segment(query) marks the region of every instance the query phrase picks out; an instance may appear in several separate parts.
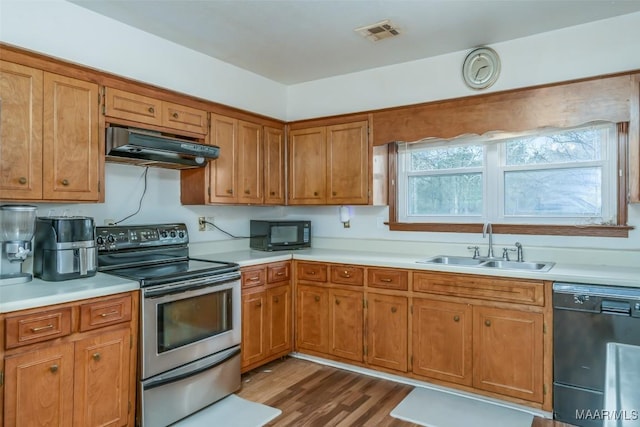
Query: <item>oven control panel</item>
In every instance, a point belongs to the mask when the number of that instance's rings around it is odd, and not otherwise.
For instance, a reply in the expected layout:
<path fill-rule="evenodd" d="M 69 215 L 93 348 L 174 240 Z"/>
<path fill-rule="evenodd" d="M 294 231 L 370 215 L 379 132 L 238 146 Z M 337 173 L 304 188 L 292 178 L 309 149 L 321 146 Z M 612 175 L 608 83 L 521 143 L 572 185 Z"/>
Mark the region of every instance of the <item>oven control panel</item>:
<path fill-rule="evenodd" d="M 110 251 L 150 247 L 181 245 L 186 245 L 188 242 L 188 232 L 185 224 L 162 224 L 160 225 L 116 226 L 112 226 L 96 227 L 96 245 L 99 251 Z"/>

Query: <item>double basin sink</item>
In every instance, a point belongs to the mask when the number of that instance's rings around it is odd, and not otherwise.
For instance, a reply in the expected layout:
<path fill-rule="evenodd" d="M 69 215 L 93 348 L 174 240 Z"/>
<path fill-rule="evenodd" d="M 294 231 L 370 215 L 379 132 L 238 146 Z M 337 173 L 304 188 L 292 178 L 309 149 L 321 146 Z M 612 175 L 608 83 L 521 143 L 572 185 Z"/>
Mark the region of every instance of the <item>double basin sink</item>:
<path fill-rule="evenodd" d="M 457 256 L 449 256 L 440 255 L 416 262 L 420 263 L 459 266 L 512 270 L 524 270 L 540 272 L 547 272 L 556 264 L 552 262 L 535 262 L 511 261 L 500 259 L 487 259 Z"/>

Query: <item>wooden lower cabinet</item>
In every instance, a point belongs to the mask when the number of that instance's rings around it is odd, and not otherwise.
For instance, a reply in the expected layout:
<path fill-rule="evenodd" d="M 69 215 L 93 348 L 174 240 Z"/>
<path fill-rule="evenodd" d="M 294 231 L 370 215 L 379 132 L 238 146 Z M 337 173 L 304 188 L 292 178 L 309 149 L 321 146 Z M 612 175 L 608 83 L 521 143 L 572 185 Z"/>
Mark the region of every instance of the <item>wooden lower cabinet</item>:
<path fill-rule="evenodd" d="M 292 330 L 293 326 L 292 309 L 292 293 L 290 281 L 290 262 L 284 262 L 242 269 L 242 350 L 241 363 L 242 371 L 245 372 L 291 352 L 292 348 Z"/>
<path fill-rule="evenodd" d="M 408 362 L 408 298 L 403 296 L 368 293 L 367 298 L 367 364 L 374 365 L 403 372 L 407 372 Z"/>
<path fill-rule="evenodd" d="M 423 298 L 415 298 L 413 302 L 412 329 L 412 343 L 413 373 L 423 376 L 470 386 L 472 385 L 472 308 L 469 304 L 441 301 Z"/>
<path fill-rule="evenodd" d="M 535 402 L 543 402 L 543 314 L 516 310 L 475 306 L 473 310 L 473 341 L 474 345 L 473 378 L 473 387 Z"/>
<path fill-rule="evenodd" d="M 296 348 L 304 350 L 310 350 L 316 352 L 325 353 L 329 353 L 329 340 L 328 293 L 326 289 L 319 286 L 299 285 L 297 289 L 296 320 Z"/>
<path fill-rule="evenodd" d="M 5 321 L 7 339 L 4 360 L 4 426 L 64 426 L 87 427 L 101 426 L 120 427 L 133 425 L 135 396 L 136 354 L 132 338 L 137 332 L 137 316 L 132 316 L 132 312 L 137 312 L 137 293 L 49 307 L 44 311 L 36 310 L 7 314 Z M 44 336 L 49 330 L 48 323 L 44 326 L 37 326 L 41 321 L 50 322 L 57 310 L 61 316 L 70 309 L 80 325 L 91 324 L 91 319 L 82 314 L 92 312 L 92 307 L 101 308 L 105 303 L 124 308 L 119 312 L 115 312 L 112 321 L 88 332 L 80 332 L 75 324 L 70 331 L 60 330 L 59 336 L 50 339 L 24 343 L 24 338 L 40 333 Z"/>

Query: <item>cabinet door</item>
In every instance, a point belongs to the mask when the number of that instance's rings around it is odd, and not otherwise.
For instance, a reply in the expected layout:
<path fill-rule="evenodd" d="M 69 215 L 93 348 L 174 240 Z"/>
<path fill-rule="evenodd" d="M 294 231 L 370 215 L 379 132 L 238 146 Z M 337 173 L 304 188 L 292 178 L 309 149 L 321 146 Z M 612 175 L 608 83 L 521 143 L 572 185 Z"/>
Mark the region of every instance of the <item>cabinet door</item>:
<path fill-rule="evenodd" d="M 119 118 L 124 120 L 161 126 L 162 122 L 162 110 L 161 101 L 153 98 L 124 91 L 107 87 L 105 90 L 105 116 L 110 117 Z"/>
<path fill-rule="evenodd" d="M 3 199 L 42 199 L 42 118 L 43 72 L 32 68 L 6 62 L 0 60 L 0 142 L 0 193 Z"/>
<path fill-rule="evenodd" d="M 367 121 L 357 122 L 327 127 L 326 141 L 327 145 L 327 204 L 368 204 L 368 169 L 369 159 L 368 126 Z"/>
<path fill-rule="evenodd" d="M 129 328 L 116 331 L 97 334 L 93 337 L 83 339 L 76 343 L 75 356 L 74 426 L 80 427 L 109 426 L 114 427 L 126 426 L 128 421 L 129 405 L 134 403 L 129 401 L 129 387 L 131 339 Z"/>
<path fill-rule="evenodd" d="M 297 348 L 310 350 L 324 353 L 328 353 L 328 294 L 327 290 L 320 287 L 304 285 L 299 285 L 297 289 L 296 322 L 296 344 Z"/>
<path fill-rule="evenodd" d="M 309 205 L 326 204 L 325 190 L 326 186 L 326 127 L 321 127 L 290 131 L 289 137 L 289 204 Z"/>
<path fill-rule="evenodd" d="M 284 140 L 284 133 L 282 129 L 278 129 L 264 126 L 264 175 L 265 185 L 264 204 L 284 205 L 285 201 L 285 188 L 284 184 L 285 178 L 284 155 L 285 151 Z"/>
<path fill-rule="evenodd" d="M 263 155 L 262 126 L 250 122 L 238 121 L 238 162 L 237 199 L 238 203 L 255 204 L 261 204 L 263 201 Z"/>
<path fill-rule="evenodd" d="M 168 102 L 162 102 L 162 125 L 169 128 L 179 130 L 205 135 L 207 134 L 207 113 L 204 111 L 181 105 Z"/>
<path fill-rule="evenodd" d="M 44 73 L 44 117 L 43 140 L 43 199 L 54 200 L 94 201 L 99 200 L 99 157 L 100 159 L 98 92 L 99 88 L 97 84 L 48 73 Z"/>
<path fill-rule="evenodd" d="M 408 357 L 407 336 L 408 332 L 407 297 L 376 294 L 367 295 L 367 362 L 370 364 L 406 372 Z"/>
<path fill-rule="evenodd" d="M 420 375 L 471 386 L 472 381 L 472 311 L 471 306 L 467 304 L 447 302 L 417 298 L 413 302 L 412 326 L 413 372 Z"/>
<path fill-rule="evenodd" d="M 214 161 L 210 162 L 208 166 L 210 175 L 210 202 L 217 203 L 236 203 L 238 197 L 235 193 L 236 183 L 236 168 L 237 144 L 236 140 L 238 124 L 238 120 L 227 117 L 212 114 L 211 119 L 210 144 L 218 146 L 220 149 L 219 157 Z"/>
<path fill-rule="evenodd" d="M 256 292 L 254 293 L 244 293 L 242 296 L 242 366 L 245 367 L 262 359 L 267 355 L 266 347 L 265 328 L 265 323 L 267 308 L 267 298 L 265 292 Z"/>
<path fill-rule="evenodd" d="M 48 347 L 44 349 L 5 358 L 5 393 L 4 426 L 32 426 L 39 427 L 50 426 L 63 427 L 72 425 L 74 398 L 73 391 L 74 371 L 74 345 L 70 343 Z"/>
<path fill-rule="evenodd" d="M 329 293 L 330 348 L 331 354 L 347 359 L 361 362 L 363 359 L 363 293 L 360 291 L 354 291 L 335 289 L 331 289 Z"/>
<path fill-rule="evenodd" d="M 291 285 L 286 285 L 273 288 L 267 290 L 267 306 L 268 306 L 266 323 L 268 332 L 267 335 L 268 346 L 267 350 L 269 354 L 286 353 L 290 352 L 292 348 L 291 335 L 292 325 L 291 308 L 292 304 L 291 293 Z"/>
<path fill-rule="evenodd" d="M 473 387 L 536 402 L 542 402 L 543 394 L 543 315 L 539 313 L 484 307 L 474 307 L 473 343 Z"/>

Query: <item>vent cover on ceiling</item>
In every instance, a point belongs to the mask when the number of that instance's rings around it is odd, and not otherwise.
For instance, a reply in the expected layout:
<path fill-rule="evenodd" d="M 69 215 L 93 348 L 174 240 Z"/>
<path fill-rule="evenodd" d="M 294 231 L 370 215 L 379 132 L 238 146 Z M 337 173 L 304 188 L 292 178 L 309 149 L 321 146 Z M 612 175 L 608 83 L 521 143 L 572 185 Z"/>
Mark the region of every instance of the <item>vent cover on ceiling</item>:
<path fill-rule="evenodd" d="M 364 37 L 370 40 L 376 42 L 388 38 L 398 36 L 400 33 L 398 29 L 392 24 L 390 20 L 383 20 L 383 21 L 373 24 L 358 28 L 354 30 L 360 34 Z"/>

